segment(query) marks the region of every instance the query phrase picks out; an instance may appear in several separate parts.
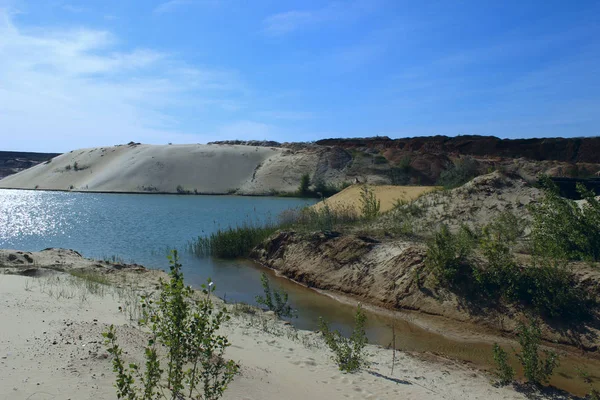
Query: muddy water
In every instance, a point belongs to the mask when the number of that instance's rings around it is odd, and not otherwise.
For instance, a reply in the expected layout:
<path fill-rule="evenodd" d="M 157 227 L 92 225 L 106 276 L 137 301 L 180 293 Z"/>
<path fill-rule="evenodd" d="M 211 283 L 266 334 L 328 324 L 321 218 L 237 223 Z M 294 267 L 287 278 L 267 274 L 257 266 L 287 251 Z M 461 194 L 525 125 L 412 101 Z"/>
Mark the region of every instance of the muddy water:
<path fill-rule="evenodd" d="M 369 307 L 366 312 L 368 318 L 366 329 L 369 342 L 390 348 L 393 340 L 392 329 L 393 325 L 396 337 L 395 344 L 398 350 L 423 353 L 427 352 L 469 363 L 479 368 L 490 369 L 493 365 L 492 352 L 493 340 L 482 339 L 460 340 L 435 332 L 435 324 L 430 323 L 431 329 L 424 328 L 417 315 L 394 313 L 384 310 Z M 333 327 L 347 334 L 351 332 L 356 307 L 349 301 L 339 301 L 331 296 L 312 290 L 281 277 L 277 277 L 273 272 L 250 262 L 243 262 L 247 268 L 268 273 L 273 286 L 285 289 L 289 293 L 292 304 L 298 311 L 298 317 L 290 321 L 299 329 L 317 330 L 319 316 L 331 322 Z M 551 385 L 575 394 L 582 396 L 589 392 L 589 385 L 584 383 L 577 373 L 577 367 L 585 370 L 590 374 L 595 384 L 600 386 L 600 360 L 585 358 L 575 354 L 567 353 L 559 349 L 555 349 L 561 355 L 560 364 L 551 381 Z M 509 354 L 513 353 L 512 348 L 519 349 L 518 343 L 504 338 L 497 339 Z M 515 357 L 512 357 L 512 363 L 521 378 L 522 372 Z M 467 329 L 456 322 L 455 333 Z"/>

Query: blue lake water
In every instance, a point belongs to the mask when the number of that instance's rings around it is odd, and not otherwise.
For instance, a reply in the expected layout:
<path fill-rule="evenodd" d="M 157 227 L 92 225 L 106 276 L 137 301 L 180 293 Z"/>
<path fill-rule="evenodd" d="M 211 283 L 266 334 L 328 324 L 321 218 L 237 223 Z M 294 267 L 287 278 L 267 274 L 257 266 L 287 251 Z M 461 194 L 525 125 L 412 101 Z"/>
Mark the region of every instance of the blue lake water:
<path fill-rule="evenodd" d="M 179 249 L 187 280 L 192 283 L 198 283 L 210 277 L 216 282 L 219 294 L 235 301 L 249 301 L 260 287 L 259 274 L 256 267 L 245 261 L 218 261 L 207 258 L 199 258 L 186 254 L 183 250 L 188 241 L 200 235 L 205 235 L 222 228 L 248 222 L 260 224 L 275 219 L 283 210 L 313 204 L 314 200 L 268 197 L 103 194 L 16 190 L 0 190 L 0 247 L 31 251 L 36 251 L 50 247 L 62 247 L 76 250 L 86 257 L 101 259 L 116 257 L 152 268 L 168 268 L 166 256 L 170 249 Z"/>
<path fill-rule="evenodd" d="M 268 273 L 274 287 L 283 287 L 290 295 L 290 301 L 299 314 L 293 321 L 298 328 L 313 329 L 317 327 L 319 315 L 332 321 L 333 326 L 348 332 L 353 323 L 354 308 L 276 276 L 270 271 L 247 260 L 220 260 L 196 257 L 184 251 L 188 241 L 200 235 L 208 234 L 218 229 L 246 222 L 261 223 L 275 219 L 283 210 L 312 204 L 315 200 L 271 197 L 208 196 L 142 194 L 102 194 L 0 189 L 0 248 L 37 251 L 50 247 L 59 247 L 73 249 L 90 258 L 102 259 L 116 257 L 148 267 L 168 269 L 167 253 L 173 248 L 179 249 L 186 281 L 194 286 L 204 283 L 209 276 L 216 284 L 217 294 L 228 301 L 255 304 L 255 296 L 262 293 L 260 278 L 262 272 Z M 375 314 L 369 321 L 370 336 L 379 337 L 379 330 L 387 332 L 389 328 Z"/>
<path fill-rule="evenodd" d="M 127 262 L 135 262 L 148 267 L 168 269 L 166 256 L 171 248 L 179 248 L 186 281 L 196 287 L 210 277 L 215 281 L 218 295 L 230 302 L 244 302 L 255 304 L 255 296 L 262 293 L 260 278 L 262 272 L 267 272 L 274 287 L 284 288 L 289 294 L 292 306 L 298 310 L 298 317 L 291 321 L 300 329 L 316 329 L 320 315 L 332 322 L 333 327 L 348 334 L 352 328 L 355 308 L 281 278 L 275 277 L 273 273 L 247 260 L 217 260 L 195 257 L 183 251 L 188 241 L 197 236 L 208 234 L 218 229 L 246 222 L 263 223 L 270 219 L 274 221 L 283 210 L 312 204 L 313 200 L 268 197 L 208 196 L 159 195 L 151 194 L 100 194 L 0 189 L 0 248 L 37 251 L 50 247 L 62 247 L 76 250 L 87 257 L 99 259 L 118 257 Z M 489 343 L 470 343 L 453 340 L 424 330 L 405 320 L 367 311 L 367 332 L 370 342 L 388 346 L 392 341 L 391 326 L 396 328 L 396 348 L 414 351 L 431 351 L 484 365 L 491 361 L 491 347 Z M 565 370 L 573 371 L 574 365 L 588 365 L 591 371 L 599 367 L 600 362 L 571 358 L 561 361 Z M 552 384 L 571 390 L 580 391 L 572 378 L 556 375 Z"/>

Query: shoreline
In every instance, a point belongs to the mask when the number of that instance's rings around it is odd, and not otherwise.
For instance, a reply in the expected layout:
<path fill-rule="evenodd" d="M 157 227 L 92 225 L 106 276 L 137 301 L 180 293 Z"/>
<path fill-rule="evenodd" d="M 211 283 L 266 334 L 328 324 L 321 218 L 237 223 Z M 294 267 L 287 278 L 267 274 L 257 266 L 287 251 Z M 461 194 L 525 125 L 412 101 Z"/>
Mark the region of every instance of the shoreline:
<path fill-rule="evenodd" d="M 490 384 L 490 377 L 480 370 L 443 357 L 397 351 L 397 361 L 393 376 L 391 372 L 392 350 L 369 344 L 371 367 L 356 374 L 342 374 L 329 358 L 329 352 L 316 332 L 299 330 L 263 311 L 249 313 L 236 311 L 235 306 L 219 302 L 219 307 L 227 307 L 232 313 L 232 319 L 223 328 L 233 345 L 227 350 L 227 357 L 238 361 L 242 366 L 242 375 L 238 376 L 225 393 L 224 399 L 240 399 L 263 400 L 312 398 L 316 399 L 349 398 L 378 398 L 437 399 L 442 392 L 447 399 L 504 398 L 525 399 L 525 395 L 510 387 L 496 388 Z M 65 297 L 49 294 L 43 283 L 47 277 L 0 275 L 0 300 L 5 306 L 0 312 L 0 322 L 8 329 L 0 340 L 7 352 L 1 355 L 4 368 L 0 370 L 0 393 L 8 394 L 16 400 L 47 393 L 59 398 L 67 398 L 71 390 L 77 390 L 78 396 L 101 399 L 115 398 L 110 358 L 105 353 L 99 333 L 111 323 L 115 323 L 128 358 L 139 360 L 144 333 L 132 325 L 118 308 L 122 301 L 118 296 L 87 294 L 85 300 L 80 300 L 80 293 Z M 143 269 L 131 270 L 121 267 L 117 270 L 106 264 L 106 273 L 118 282 L 133 272 L 136 279 L 125 282 L 151 288 L 150 271 Z M 94 262 L 87 260 L 88 264 L 74 263 L 73 268 L 93 269 Z M 303 393 L 296 390 L 301 381 Z M 68 277 L 63 272 L 58 277 Z M 77 291 L 85 289 L 77 285 Z M 570 398 L 563 393 L 561 398 Z"/>

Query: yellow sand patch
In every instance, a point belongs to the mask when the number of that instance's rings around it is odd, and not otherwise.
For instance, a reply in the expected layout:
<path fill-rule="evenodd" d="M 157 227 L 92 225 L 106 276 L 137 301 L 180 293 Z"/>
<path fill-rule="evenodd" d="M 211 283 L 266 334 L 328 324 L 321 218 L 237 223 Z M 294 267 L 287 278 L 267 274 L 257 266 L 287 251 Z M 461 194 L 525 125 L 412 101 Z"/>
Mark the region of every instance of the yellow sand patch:
<path fill-rule="evenodd" d="M 384 212 L 392 209 L 397 200 L 411 201 L 417 198 L 423 194 L 439 188 L 434 186 L 406 186 L 383 185 L 379 186 L 368 186 L 375 194 L 376 198 L 380 201 L 381 205 L 380 211 Z M 355 208 L 357 212 L 360 212 L 361 204 L 360 196 L 362 185 L 353 185 L 332 196 L 326 200 L 330 208 L 347 207 L 351 206 Z M 312 207 L 319 209 L 323 206 L 323 202 L 319 202 Z"/>

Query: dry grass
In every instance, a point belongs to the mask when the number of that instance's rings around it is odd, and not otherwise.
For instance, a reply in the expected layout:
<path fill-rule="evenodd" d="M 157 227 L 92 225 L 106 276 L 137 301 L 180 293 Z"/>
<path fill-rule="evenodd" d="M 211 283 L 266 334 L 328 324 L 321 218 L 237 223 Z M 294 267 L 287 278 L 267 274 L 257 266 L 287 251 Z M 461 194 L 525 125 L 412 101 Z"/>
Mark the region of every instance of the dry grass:
<path fill-rule="evenodd" d="M 374 191 L 376 197 L 381 203 L 380 212 L 390 211 L 398 200 L 408 202 L 413 200 L 426 193 L 440 188 L 433 186 L 406 186 L 382 185 L 380 186 L 373 186 L 369 187 Z M 362 185 L 357 184 L 349 187 L 334 195 L 326 200 L 330 208 L 335 209 L 352 206 L 359 214 L 361 209 L 360 192 Z M 312 207 L 318 210 L 323 207 L 323 203 L 319 202 Z"/>

